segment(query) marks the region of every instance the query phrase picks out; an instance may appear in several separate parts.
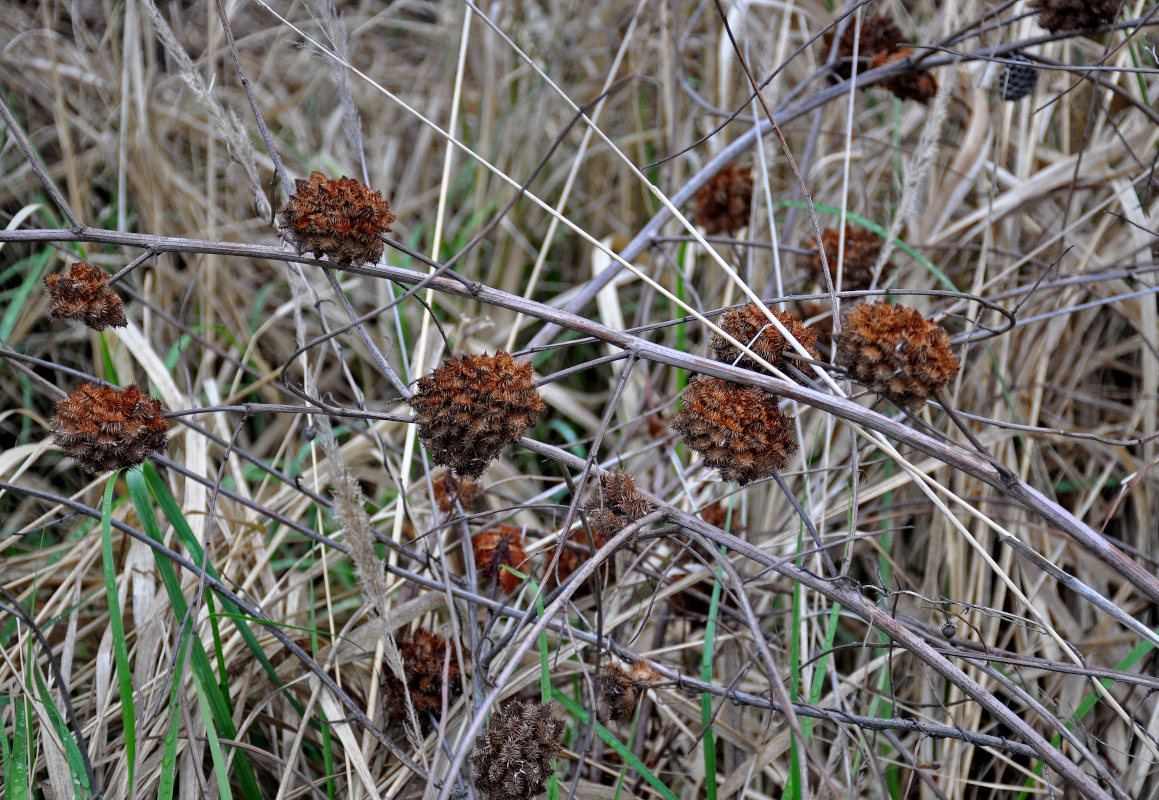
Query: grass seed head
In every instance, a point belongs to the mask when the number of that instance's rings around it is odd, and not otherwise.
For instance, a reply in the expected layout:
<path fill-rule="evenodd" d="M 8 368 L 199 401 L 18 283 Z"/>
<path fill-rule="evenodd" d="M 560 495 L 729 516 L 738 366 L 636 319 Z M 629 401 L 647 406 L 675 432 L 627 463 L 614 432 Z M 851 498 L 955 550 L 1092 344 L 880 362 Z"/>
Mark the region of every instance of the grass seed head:
<path fill-rule="evenodd" d="M 98 332 L 108 327 L 121 327 L 127 324 L 121 298 L 107 286 L 110 275 L 102 269 L 91 267 L 82 262 L 72 263 L 68 273 L 48 275 L 44 279 L 47 292 L 52 301 L 51 316 L 55 321 L 72 320 L 81 322 Z"/>
<path fill-rule="evenodd" d="M 417 390 L 410 400 L 415 415 L 421 441 L 437 464 L 451 467 L 458 475 L 477 478 L 507 445 L 518 440 L 526 430 L 537 422 L 546 405 L 534 388 L 531 365 L 516 363 L 506 351 L 491 355 L 470 355 L 446 360 L 440 367 L 418 381 Z"/>
<path fill-rule="evenodd" d="M 741 168 L 735 162 L 725 166 L 698 191 L 693 200 L 692 207 L 692 218 L 709 235 L 727 234 L 731 235 L 748 224 L 751 210 L 753 187 L 751 168 Z"/>
<path fill-rule="evenodd" d="M 873 282 L 875 265 L 884 243 L 878 235 L 862 227 L 846 224 L 841 289 L 846 290 L 867 290 Z M 822 232 L 821 241 L 835 286 L 840 245 L 840 230 L 828 228 Z M 814 236 L 803 245 L 814 253 L 807 265 L 814 282 L 819 286 L 825 287 L 824 269 L 817 240 Z"/>
<path fill-rule="evenodd" d="M 491 718 L 487 731 L 476 740 L 472 762 L 476 788 L 489 800 L 529 800 L 545 791 L 552 772 L 552 761 L 560 750 L 566 726 L 564 722 L 553 717 L 549 705 L 513 700 L 503 705 Z"/>
<path fill-rule="evenodd" d="M 1066 30 L 1074 30 L 1096 28 L 1112 23 L 1117 19 L 1124 0 L 1030 0 L 1029 7 L 1033 9 L 1042 9 L 1038 21 L 1042 27 L 1053 33 Z"/>
<path fill-rule="evenodd" d="M 395 218 L 381 193 L 370 189 L 352 178 L 329 179 L 316 170 L 306 179 L 296 179 L 296 192 L 279 211 L 282 217 L 281 230 L 300 253 L 311 253 L 318 257 L 325 256 L 339 264 L 354 265 L 377 262 L 382 256 L 384 245 L 380 237 L 391 230 L 390 226 Z"/>
<path fill-rule="evenodd" d="M 93 472 L 133 467 L 145 460 L 151 452 L 164 450 L 167 444 L 167 423 L 161 412 L 160 401 L 147 395 L 133 384 L 120 391 L 114 387 L 84 384 L 67 396 L 57 402 L 57 411 L 50 423 L 55 443 L 68 455 Z"/>
<path fill-rule="evenodd" d="M 781 364 L 786 354 L 794 356 L 798 352 L 790 345 L 755 302 L 730 308 L 723 316 L 719 327 L 735 339 L 747 345 L 753 351 L 774 366 Z M 712 342 L 713 356 L 717 360 L 764 373 L 769 371 L 748 355 L 742 355 L 740 350 L 718 334 L 714 334 Z M 786 327 L 815 360 L 821 358 L 815 344 L 816 336 L 798 320 L 787 313 L 771 310 L 772 314 Z"/>
<path fill-rule="evenodd" d="M 906 409 L 914 409 L 933 397 L 958 373 L 959 359 L 951 352 L 949 335 L 940 325 L 924 318 L 918 311 L 904 307 L 880 302 L 856 306 L 846 317 L 843 328 L 836 341 L 836 363 L 859 383 Z"/>
<path fill-rule="evenodd" d="M 688 447 L 699 452 L 706 466 L 718 469 L 724 479 L 743 485 L 772 475 L 785 466 L 797 447 L 792 418 L 780 411 L 776 394 L 709 376 L 697 375 L 691 378 L 681 398 L 682 406 L 671 425 Z"/>
<path fill-rule="evenodd" d="M 521 528 L 504 524 L 472 536 L 472 542 L 476 567 L 486 571 L 493 579 L 498 581 L 504 591 L 510 593 L 516 590 L 521 583 L 521 579 L 511 571 L 501 568 L 506 566 L 519 571 L 525 571 L 526 554 L 523 545 L 523 533 Z"/>
<path fill-rule="evenodd" d="M 442 707 L 444 665 L 447 659 L 448 647 L 445 638 L 424 628 L 419 628 L 408 638 L 398 643 L 406 684 L 416 713 L 422 722 L 426 722 L 426 711 L 438 715 Z M 406 703 L 403 684 L 389 667 L 384 666 L 382 674 L 383 690 L 387 709 L 392 719 L 404 719 L 406 714 Z M 460 693 L 459 667 L 454 648 L 451 647 L 447 672 L 448 697 L 452 701 Z"/>

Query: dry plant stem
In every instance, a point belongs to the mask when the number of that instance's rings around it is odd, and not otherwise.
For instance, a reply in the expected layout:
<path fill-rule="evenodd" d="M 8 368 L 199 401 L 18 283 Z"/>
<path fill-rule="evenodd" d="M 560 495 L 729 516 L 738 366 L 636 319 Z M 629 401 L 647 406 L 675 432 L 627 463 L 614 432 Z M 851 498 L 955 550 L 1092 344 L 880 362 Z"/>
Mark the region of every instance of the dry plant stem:
<path fill-rule="evenodd" d="M 438 291 L 475 300 L 522 313 L 627 349 L 634 349 L 640 358 L 764 389 L 827 412 L 900 441 L 1011 496 L 1077 542 L 1150 599 L 1159 603 L 1159 579 L 1123 554 L 1096 531 L 1009 471 L 999 470 L 976 455 L 961 450 L 848 400 L 788 381 L 753 372 L 660 345 L 614 329 L 568 311 L 475 283 L 470 291 L 457 281 L 384 265 L 343 266 L 343 270 L 411 285 L 422 283 Z M 266 246 L 162 237 L 85 228 L 81 231 L 53 230 L 0 231 L 0 241 L 92 241 L 178 252 L 200 252 L 292 262 L 333 269 L 333 263 Z"/>
<path fill-rule="evenodd" d="M 0 115 L 33 171 L 52 200 L 65 217 L 72 224 L 74 232 L 85 228 L 67 201 L 45 169 L 43 164 L 37 156 L 25 134 L 11 114 L 8 108 L 8 98 L 0 93 Z"/>
<path fill-rule="evenodd" d="M 403 398 L 409 398 L 412 393 L 409 387 L 402 381 L 383 355 L 377 344 L 373 341 L 342 288 L 332 269 L 323 271 L 333 292 L 340 302 L 348 317 L 366 346 L 375 362 L 383 372 L 391 383 Z"/>

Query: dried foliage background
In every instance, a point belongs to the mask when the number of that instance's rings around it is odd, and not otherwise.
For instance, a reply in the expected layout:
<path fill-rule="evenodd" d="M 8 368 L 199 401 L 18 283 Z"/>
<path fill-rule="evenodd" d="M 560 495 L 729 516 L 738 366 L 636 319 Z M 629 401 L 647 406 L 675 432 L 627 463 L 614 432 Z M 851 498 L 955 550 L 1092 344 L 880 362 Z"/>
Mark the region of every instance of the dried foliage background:
<path fill-rule="evenodd" d="M 232 35 L 275 149 L 292 177 L 350 175 L 383 192 L 397 217 L 382 269 L 334 270 L 281 244 L 271 216 L 284 200 L 214 2 L 5 2 L 0 10 L 2 99 L 84 229 L 67 222 L 6 124 L 0 154 L 0 743 L 5 797 L 152 796 L 165 786 L 183 797 L 413 797 L 470 791 L 469 745 L 497 697 L 539 698 L 545 681 L 572 700 L 552 707 L 568 727 L 558 765 L 560 797 L 1159 797 L 1159 661 L 1145 630 L 1159 627 L 1159 331 L 1155 276 L 1159 222 L 1154 4 L 1128 1 L 1114 31 L 1048 35 L 1024 3 L 877 2 L 861 12 L 891 14 L 940 85 L 929 104 L 897 100 L 878 85 L 887 70 L 833 83 L 819 36 L 840 14 L 822 3 L 578 2 L 225 2 Z M 831 295 L 810 277 L 807 241 L 817 235 L 787 155 L 799 167 L 822 229 L 870 223 L 899 237 L 877 285 L 928 293 L 899 297 L 948 328 L 963 367 L 944 395 L 985 456 L 936 405 L 907 416 L 828 369 L 832 383 L 805 367 L 815 392 L 790 399 L 801 449 L 778 478 L 736 490 L 669 432 L 680 392 L 712 342 L 705 315 L 755 296 L 828 326 Z M 48 431 L 56 400 L 90 376 L 145 387 L 170 410 L 233 407 L 174 419 L 167 457 L 153 462 L 221 583 L 186 563 L 176 570 L 190 613 L 174 607 L 158 565 L 173 558 L 130 536 L 144 524 L 122 478 L 113 489 L 111 551 L 103 556 L 99 514 L 106 482 L 63 458 Z M 431 482 L 442 474 L 420 451 L 401 390 L 453 353 L 529 355 L 548 408 L 538 425 L 485 472 L 480 507 L 439 509 Z M 588 492 L 585 459 L 630 473 L 658 511 L 610 545 L 537 613 L 535 586 L 556 591 L 552 566 Z M 445 635 L 459 658 L 461 688 L 433 718 L 383 719 L 381 673 L 398 665 L 395 642 L 418 624 Z M 41 279 L 80 259 L 114 272 L 157 248 L 118 283 L 130 325 L 98 332 L 52 322 Z M 752 221 L 735 241 L 715 236 L 708 249 L 656 198 L 689 194 L 731 159 L 753 167 Z M 626 751 L 597 737 L 598 669 L 612 660 L 647 659 L 657 671 L 632 722 L 604 721 Z M 468 537 L 501 523 L 524 531 L 526 581 L 509 594 L 471 565 Z M 1019 50 L 1045 65 L 1029 98 L 1004 103 L 997 88 L 1002 59 Z M 235 733 L 216 725 L 181 643 L 200 637 Z M 1062 757 L 1093 778 L 1083 787 L 1044 767 L 1028 731 L 1051 740 L 1063 730 Z M 758 81 L 784 135 L 752 136 L 766 118 L 721 22 L 721 10 Z M 1078 519 L 1142 568 L 1119 570 L 1075 541 Z M 403 297 L 428 267 L 418 254 L 452 265 L 468 286 L 446 278 Z M 126 645 L 136 718 L 127 733 L 115 649 Z M 991 700 L 968 696 L 925 651 L 970 676 Z M 101 564 L 110 563 L 124 631 L 113 627 Z M 194 562 L 198 556 L 159 513 L 166 544 Z M 905 428 L 952 442 L 938 453 L 917 447 Z M 619 275 L 588 297 L 583 288 L 609 268 Z M 722 571 L 704 543 L 730 545 Z M 841 391 L 857 401 L 827 406 L 816 398 Z M 303 414 L 303 395 L 333 413 Z M 230 614 L 217 587 L 245 602 Z M 802 519 L 827 546 L 822 559 Z M 626 251 L 631 273 L 608 256 Z"/>

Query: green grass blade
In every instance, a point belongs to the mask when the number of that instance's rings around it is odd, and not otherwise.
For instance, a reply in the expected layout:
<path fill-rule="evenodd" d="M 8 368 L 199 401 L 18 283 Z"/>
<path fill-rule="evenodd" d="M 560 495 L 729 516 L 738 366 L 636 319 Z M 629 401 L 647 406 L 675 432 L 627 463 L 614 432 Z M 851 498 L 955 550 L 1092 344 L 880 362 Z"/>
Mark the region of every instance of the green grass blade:
<path fill-rule="evenodd" d="M 26 698 L 22 696 L 13 696 L 15 719 L 15 727 L 11 755 L 5 757 L 4 782 L 6 800 L 27 800 L 29 796 L 29 782 L 31 758 L 30 737 L 28 722 L 31 712 Z"/>
<path fill-rule="evenodd" d="M 117 470 L 108 480 L 103 498 L 101 523 L 102 555 L 106 598 L 109 610 L 117 677 L 121 703 L 121 712 L 124 731 L 128 776 L 128 797 L 133 797 L 135 785 L 136 749 L 135 712 L 132 683 L 126 644 L 123 620 L 118 596 L 111 538 L 111 518 L 115 483 L 121 471 Z"/>
<path fill-rule="evenodd" d="M 191 631 L 190 626 L 184 626 L 178 645 L 178 656 L 174 672 L 169 705 L 170 721 L 163 744 L 162 758 L 157 800 L 172 800 L 177 771 L 176 764 L 180 712 L 183 696 L 181 690 L 185 659 L 188 650 Z"/>
<path fill-rule="evenodd" d="M 706 692 L 701 694 L 701 707 L 703 734 L 702 746 L 705 769 L 706 800 L 716 800 L 717 789 L 715 741 L 712 722 L 712 696 Z M 722 567 L 717 565 L 705 633 L 705 641 L 702 655 L 701 678 L 707 682 L 712 682 L 714 644 L 723 572 Z M 728 549 L 721 547 L 721 556 L 725 555 Z"/>
<path fill-rule="evenodd" d="M 79 800 L 84 800 L 91 795 L 91 789 L 84 761 L 74 733 L 55 704 L 51 695 L 38 669 L 31 668 L 31 672 L 36 683 L 38 693 L 53 728 L 64 749 L 74 790 L 74 796 Z"/>
<path fill-rule="evenodd" d="M 196 693 L 205 723 L 205 730 L 220 796 L 224 800 L 233 800 L 228 777 L 228 765 L 222 750 L 208 696 L 209 688 L 202 682 L 195 683 Z"/>

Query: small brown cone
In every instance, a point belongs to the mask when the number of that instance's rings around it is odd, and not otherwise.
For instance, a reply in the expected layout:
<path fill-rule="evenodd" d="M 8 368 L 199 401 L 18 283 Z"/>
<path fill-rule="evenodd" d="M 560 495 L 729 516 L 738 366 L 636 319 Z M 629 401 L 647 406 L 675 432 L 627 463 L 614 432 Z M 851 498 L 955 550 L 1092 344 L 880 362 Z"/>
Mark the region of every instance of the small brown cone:
<path fill-rule="evenodd" d="M 1029 8 L 1042 10 L 1037 22 L 1044 28 L 1053 33 L 1066 30 L 1092 29 L 1113 23 L 1118 17 L 1124 0 L 1029 0 Z"/>
<path fill-rule="evenodd" d="M 795 356 L 798 352 L 787 341 L 754 301 L 744 305 L 730 308 L 723 316 L 720 326 L 723 330 L 774 366 L 781 365 L 786 355 Z M 716 360 L 764 373 L 769 371 L 748 355 L 742 355 L 740 350 L 718 334 L 714 334 L 712 342 L 713 355 Z M 820 354 L 816 347 L 814 334 L 799 321 L 787 313 L 771 310 L 772 314 L 786 327 L 814 359 L 820 359 Z"/>
<path fill-rule="evenodd" d="M 72 263 L 67 274 L 48 275 L 44 279 L 47 292 L 52 301 L 51 316 L 55 321 L 72 320 L 81 322 L 98 332 L 108 327 L 121 327 L 127 324 L 121 298 L 107 287 L 109 274 L 98 268 L 90 267 L 82 262 Z"/>
<path fill-rule="evenodd" d="M 448 665 L 448 645 L 443 637 L 424 628 L 418 628 L 410 637 L 398 642 L 406 684 L 415 711 L 422 723 L 427 724 L 427 711 L 438 716 L 442 708 L 444 667 L 447 663 L 448 701 L 452 702 L 460 693 L 459 666 L 454 649 L 450 648 Z M 392 719 L 404 719 L 406 715 L 406 701 L 402 683 L 388 666 L 384 665 L 382 674 L 383 690 L 387 709 Z"/>
<path fill-rule="evenodd" d="M 642 690 L 649 684 L 659 679 L 659 673 L 644 661 L 634 661 L 626 668 L 607 662 L 601 667 L 597 681 L 601 699 L 607 706 L 608 718 L 615 721 L 627 721 L 633 716 L 642 694 Z"/>
<path fill-rule="evenodd" d="M 935 396 L 958 372 L 959 360 L 950 350 L 949 334 L 939 325 L 926 319 L 918 311 L 881 302 L 856 306 L 847 316 L 836 342 L 836 362 L 850 377 L 870 390 L 886 397 L 903 409 L 913 410 Z"/>
<path fill-rule="evenodd" d="M 779 410 L 777 396 L 765 391 L 712 377 L 697 375 L 691 378 L 681 398 L 682 408 L 671 425 L 688 447 L 699 452 L 706 466 L 718 469 L 725 480 L 735 481 L 741 485 L 770 476 L 785 466 L 797 446 L 792 419 Z"/>
<path fill-rule="evenodd" d="M 620 469 L 603 473 L 584 505 L 593 534 L 597 540 L 614 535 L 632 522 L 645 516 L 653 509 L 650 500 L 637 489 L 633 477 L 625 471 Z"/>
<path fill-rule="evenodd" d="M 733 162 L 725 166 L 698 191 L 693 200 L 692 207 L 692 218 L 709 235 L 727 234 L 731 235 L 748 225 L 751 209 L 753 186 L 750 168 L 742 168 Z"/>
<path fill-rule="evenodd" d="M 845 228 L 845 239 L 842 272 L 842 290 L 863 290 L 871 287 L 874 276 L 874 267 L 884 244 L 881 238 L 867 229 L 847 224 Z M 823 231 L 821 239 L 833 281 L 836 286 L 840 238 L 840 231 L 830 228 Z M 813 282 L 820 287 L 826 287 L 824 268 L 815 236 L 805 243 L 804 247 L 813 251 L 813 255 L 807 263 Z"/>
<path fill-rule="evenodd" d="M 560 750 L 566 726 L 564 722 L 553 718 L 550 705 L 511 700 L 493 714 L 486 732 L 477 738 L 472 759 L 475 787 L 489 800 L 529 800 L 545 791 L 552 772 L 552 762 Z"/>
<path fill-rule="evenodd" d="M 435 463 L 453 468 L 458 475 L 478 478 L 507 445 L 518 440 L 526 430 L 537 422 L 545 406 L 534 387 L 531 365 L 516 363 L 507 352 L 500 352 L 493 355 L 471 355 L 448 359 L 437 369 L 417 381 L 417 390 L 409 402 L 414 410 L 420 438 Z"/>
<path fill-rule="evenodd" d="M 476 567 L 498 582 L 505 592 L 510 593 L 516 591 L 522 580 L 504 566 L 526 573 L 526 553 L 523 547 L 523 533 L 521 528 L 504 524 L 472 536 L 472 542 Z"/>
<path fill-rule="evenodd" d="M 381 257 L 385 245 L 380 237 L 391 230 L 390 226 L 395 218 L 381 193 L 370 189 L 352 178 L 329 179 L 316 170 L 306 179 L 296 179 L 296 192 L 280 210 L 282 231 L 299 253 L 311 253 L 318 257 L 325 256 L 338 263 L 354 266 L 364 263 L 376 263 Z"/>
<path fill-rule="evenodd" d="M 161 402 L 143 393 L 135 384 L 118 391 L 115 387 L 84 384 L 58 402 L 56 413 L 50 422 L 55 442 L 67 455 L 94 472 L 133 467 L 145 460 L 151 452 L 164 450 L 167 444 L 167 423 L 161 412 Z"/>

